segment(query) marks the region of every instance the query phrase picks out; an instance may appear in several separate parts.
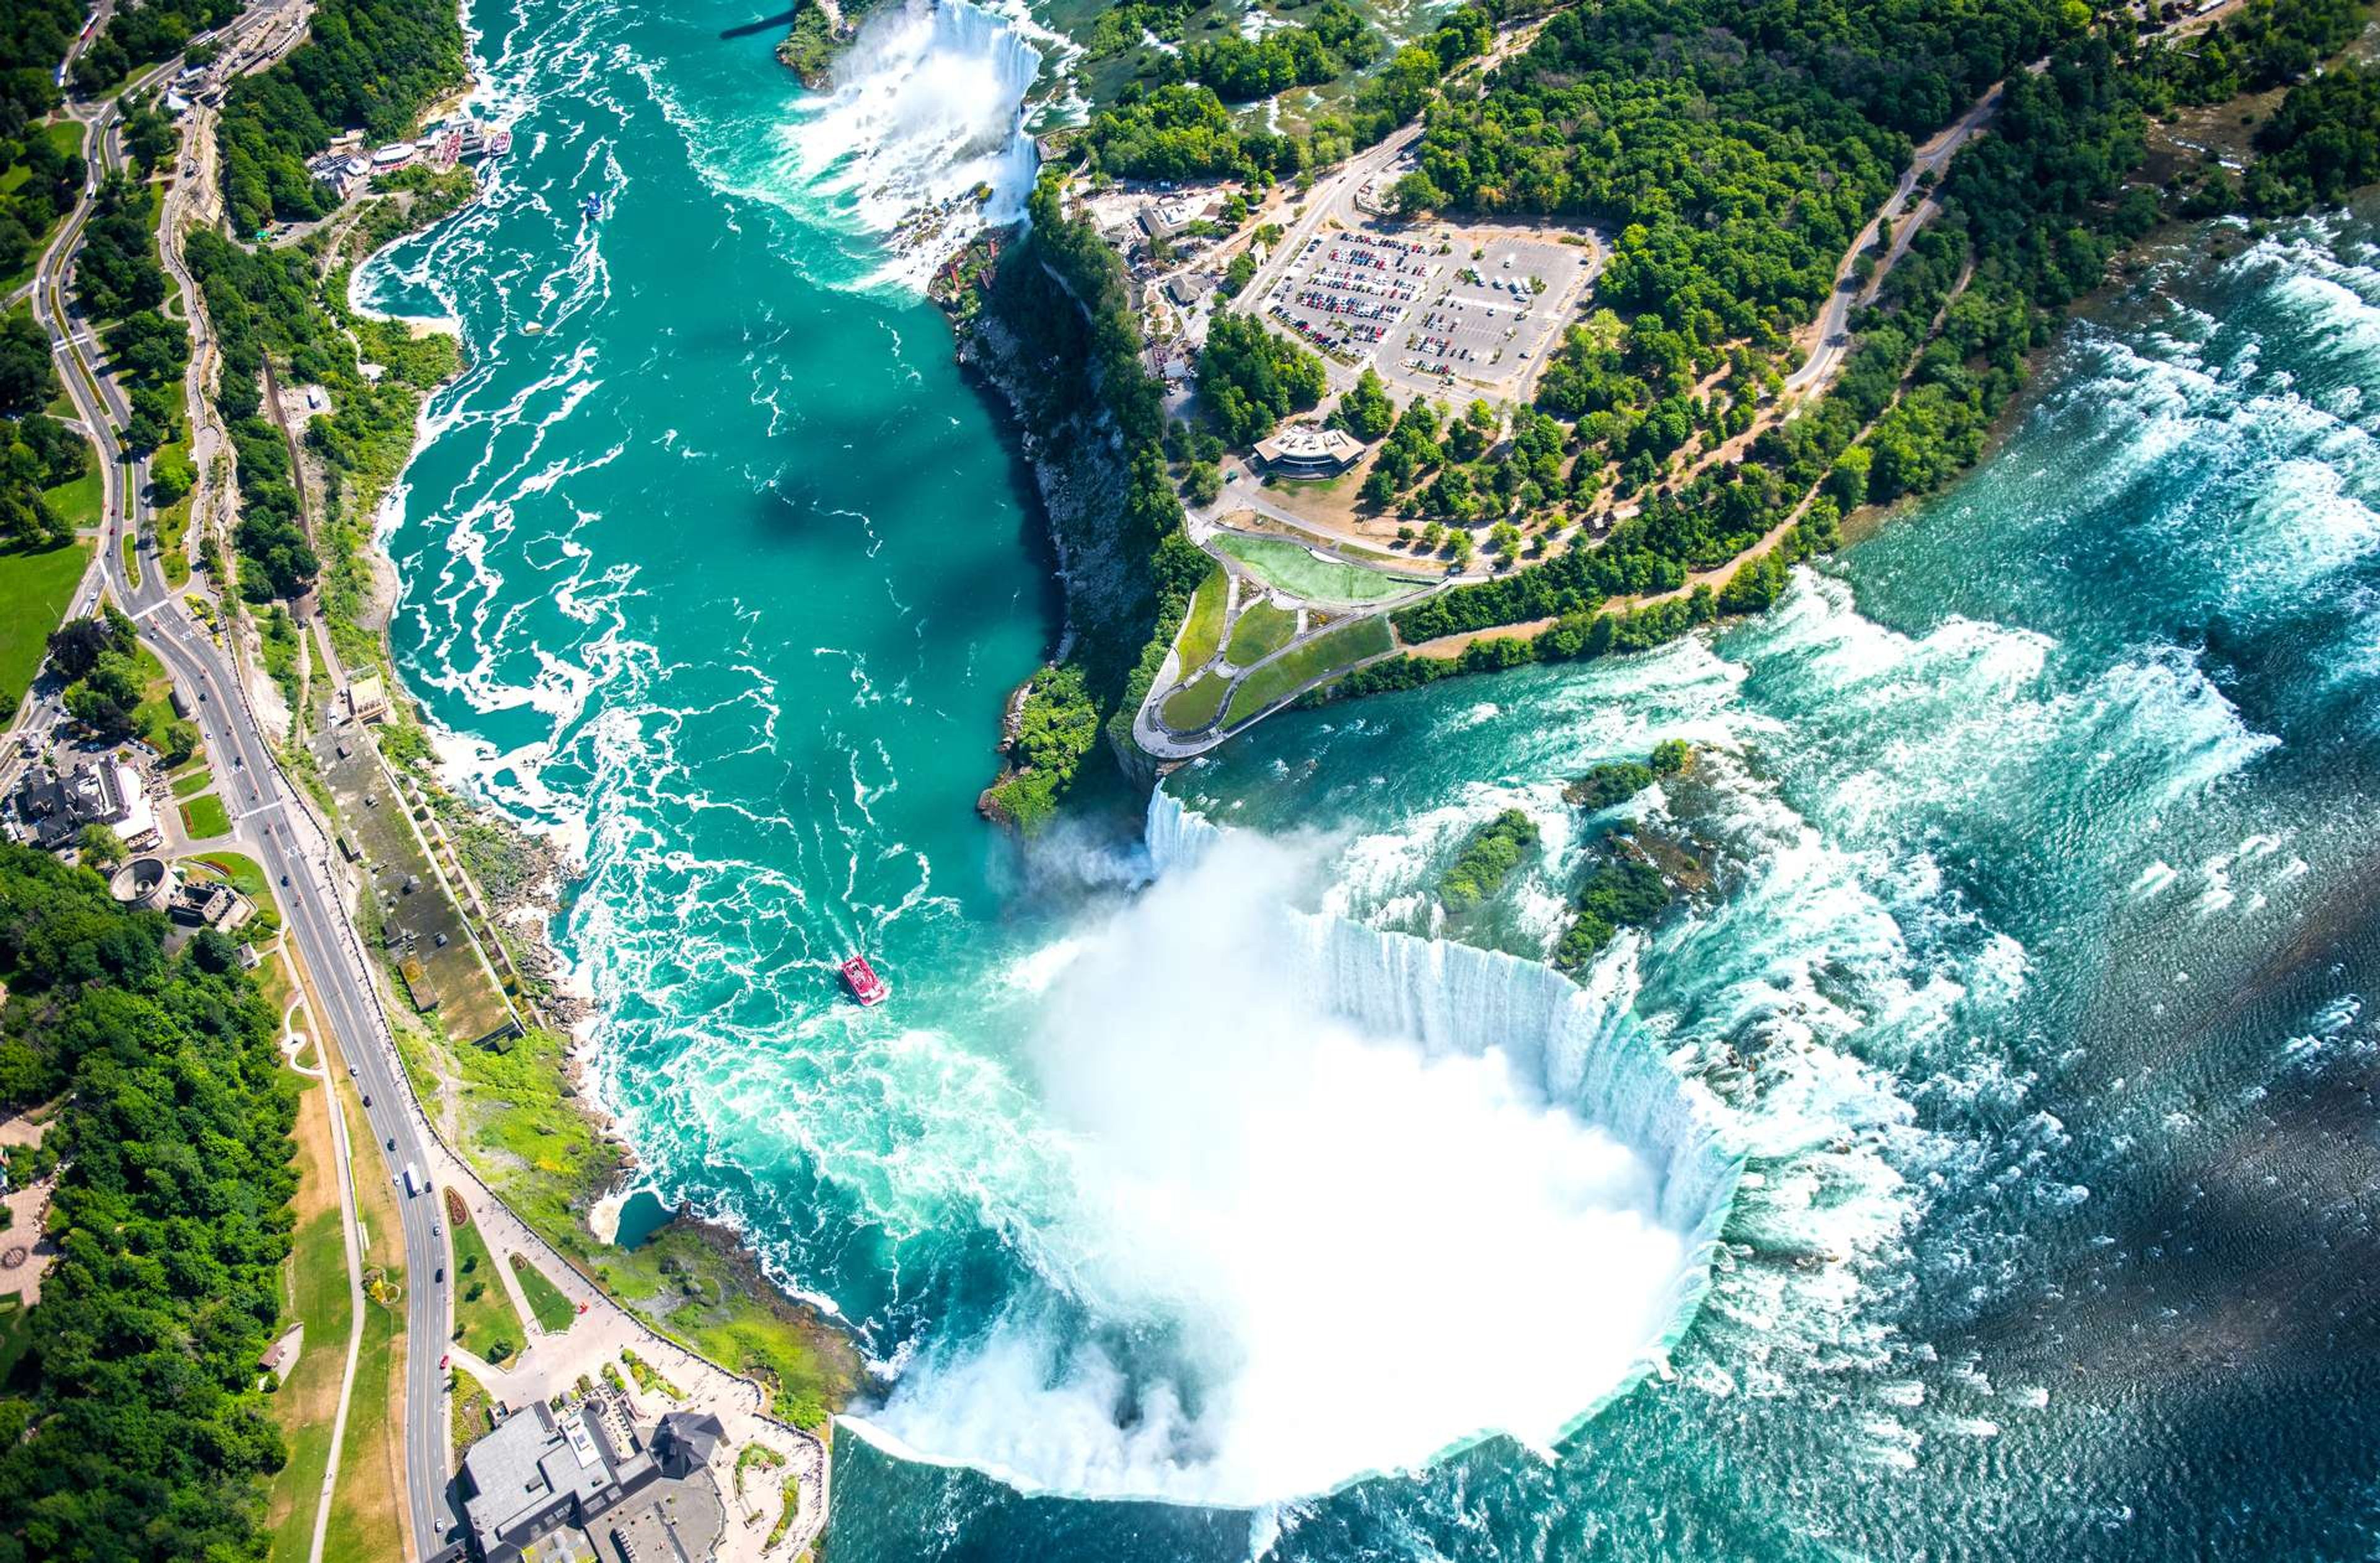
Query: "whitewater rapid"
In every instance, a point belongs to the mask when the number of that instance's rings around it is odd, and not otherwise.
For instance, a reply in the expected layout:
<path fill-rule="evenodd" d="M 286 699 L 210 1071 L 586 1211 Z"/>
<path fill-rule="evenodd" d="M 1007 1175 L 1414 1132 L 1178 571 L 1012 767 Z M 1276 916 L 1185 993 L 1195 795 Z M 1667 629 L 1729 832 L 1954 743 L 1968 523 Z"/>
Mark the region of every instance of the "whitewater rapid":
<path fill-rule="evenodd" d="M 1027 1046 L 1037 1105 L 1064 1169 L 1015 1241 L 1038 1278 L 978 1334 L 938 1340 L 907 1362 L 884 1403 L 851 1424 L 911 1457 L 968 1463 L 1026 1490 L 1244 1507 L 1276 1503 L 1431 1460 L 1496 1433 L 1547 1452 L 1625 1384 L 1658 1363 L 1692 1318 L 1738 1169 L 1708 1114 L 1611 1004 L 1534 961 L 1377 929 L 1293 905 L 1310 862 L 1283 843 L 1216 830 L 1160 791 L 1148 809 L 1151 884 L 1109 920 L 1067 940 Z"/>
<path fill-rule="evenodd" d="M 2379 1412 L 2359 1401 L 2361 1299 L 2332 1278 L 2378 1269 L 2361 1164 L 2380 962 L 2361 946 L 2380 716 L 2380 252 L 2362 220 L 2198 236 L 2057 348 L 2003 457 L 1793 586 L 1771 614 L 1642 657 L 1477 679 L 1273 723 L 1170 781 L 1140 854 L 1089 829 L 1018 855 L 971 816 L 1003 697 L 1046 653 L 1034 519 L 930 310 L 878 279 L 899 212 L 906 124 L 997 161 L 1014 151 L 1009 42 L 971 33 L 957 101 L 898 108 L 899 80 L 853 79 L 801 105 L 761 41 L 722 47 L 714 18 L 619 0 L 479 0 L 479 73 L 521 134 L 484 200 L 372 269 L 371 302 L 462 320 L 471 368 L 435 401 L 386 539 L 406 577 L 394 648 L 478 793 L 583 845 L 589 870 L 559 932 L 607 1012 L 589 1074 L 655 1189 L 742 1231 L 779 1284 L 828 1303 L 883 1374 L 859 1429 L 917 1459 L 839 1444 L 834 1535 L 846 1563 L 989 1557 L 1308 1560 L 1964 1553 L 1984 1557 L 2351 1556 Z M 1708 883 L 1567 986 L 1538 968 L 1600 830 L 1626 819 L 1687 839 Z M 1428 887 L 1469 830 L 1510 806 L 1538 820 L 1543 846 L 1473 936 L 1507 954 L 1443 947 Z M 1693 775 L 1591 821 L 1560 803 L 1564 779 L 1676 735 L 1697 745 Z M 841 1001 L 831 963 L 856 945 L 879 961 L 896 1000 L 864 1014 Z M 1158 1505 L 1019 1500 L 1017 1489 L 1189 1499 Z M 582 225 L 576 201 L 601 187 L 615 215 Z M 2180 1449 L 2204 1483 L 2149 1481 Z"/>

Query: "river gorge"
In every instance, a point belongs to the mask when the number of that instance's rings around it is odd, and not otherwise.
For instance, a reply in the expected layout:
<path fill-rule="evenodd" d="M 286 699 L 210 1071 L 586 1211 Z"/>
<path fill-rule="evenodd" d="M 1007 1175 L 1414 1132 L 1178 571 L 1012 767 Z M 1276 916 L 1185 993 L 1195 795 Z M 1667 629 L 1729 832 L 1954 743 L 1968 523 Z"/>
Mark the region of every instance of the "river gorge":
<path fill-rule="evenodd" d="M 470 368 L 436 398 L 382 536 L 404 582 L 391 639 L 460 785 L 572 848 L 587 869 L 554 932 L 602 1008 L 593 1075 L 653 1191 L 735 1226 L 780 1284 L 837 1315 L 877 1372 L 839 1433 L 832 1542 L 837 1559 L 2338 1556 L 2368 1549 L 2373 1176 L 2370 853 L 2380 770 L 2380 234 L 2370 213 L 2173 230 L 2056 339 L 2000 448 L 1969 477 L 1797 575 L 1773 610 L 1641 656 L 1474 677 L 1272 720 L 1139 798 L 1117 794 L 1023 846 L 974 814 L 1004 699 L 1058 635 L 1045 529 L 1015 431 L 959 370 L 898 229 L 921 202 L 980 222 L 1012 217 L 1033 171 L 1018 103 L 1057 42 L 963 1 L 864 37 L 835 89 L 808 97 L 737 16 L 631 0 L 480 0 L 470 8 L 481 106 L 516 132 L 480 201 L 371 263 L 358 290 L 379 307 L 459 321 Z M 1571 979 L 1545 965 L 1585 854 L 1623 817 L 1693 844 L 1699 888 Z M 1539 848 L 1486 915 L 1446 927 L 1428 891 L 1475 826 L 1511 807 L 1536 821 Z M 1563 802 L 1572 777 L 1673 737 L 1694 766 L 1602 817 Z M 893 987 L 882 1009 L 849 1005 L 832 963 L 863 946 Z"/>

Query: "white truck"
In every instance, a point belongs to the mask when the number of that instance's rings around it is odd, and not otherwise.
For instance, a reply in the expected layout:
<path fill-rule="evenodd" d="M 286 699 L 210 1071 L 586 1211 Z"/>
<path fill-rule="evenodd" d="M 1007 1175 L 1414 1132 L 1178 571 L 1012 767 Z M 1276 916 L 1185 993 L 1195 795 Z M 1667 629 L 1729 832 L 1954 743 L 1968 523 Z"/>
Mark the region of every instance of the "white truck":
<path fill-rule="evenodd" d="M 419 1170 L 418 1164 L 408 1162 L 404 1170 L 403 1179 L 406 1194 L 409 1198 L 420 1193 L 427 1186 Z"/>

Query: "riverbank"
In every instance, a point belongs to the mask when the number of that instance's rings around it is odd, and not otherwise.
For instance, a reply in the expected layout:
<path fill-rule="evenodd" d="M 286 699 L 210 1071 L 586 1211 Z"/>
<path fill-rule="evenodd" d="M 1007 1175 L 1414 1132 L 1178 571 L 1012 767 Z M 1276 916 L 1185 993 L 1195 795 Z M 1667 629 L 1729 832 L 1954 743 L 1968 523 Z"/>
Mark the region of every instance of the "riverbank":
<path fill-rule="evenodd" d="M 441 762 L 439 735 L 390 656 L 385 633 L 402 577 L 375 538 L 372 600 L 366 603 L 389 694 L 390 716 L 374 737 L 383 761 L 419 798 L 446 845 L 465 900 L 480 904 L 506 966 L 520 978 L 512 996 L 527 1012 L 518 1038 L 476 1039 L 449 1035 L 436 1012 L 411 1012 L 395 981 L 383 985 L 407 1068 L 449 1143 L 535 1232 L 638 1317 L 725 1367 L 763 1382 L 780 1416 L 816 1429 L 854 1393 L 863 1375 L 857 1351 L 817 1307 L 787 1298 L 733 1230 L 691 1218 L 676 1220 L 633 1251 L 614 1247 L 597 1232 L 596 1211 L 636 1176 L 636 1154 L 589 1087 L 590 1054 L 601 1045 L 601 1003 L 552 939 L 584 868 L 563 844 L 466 793 Z"/>

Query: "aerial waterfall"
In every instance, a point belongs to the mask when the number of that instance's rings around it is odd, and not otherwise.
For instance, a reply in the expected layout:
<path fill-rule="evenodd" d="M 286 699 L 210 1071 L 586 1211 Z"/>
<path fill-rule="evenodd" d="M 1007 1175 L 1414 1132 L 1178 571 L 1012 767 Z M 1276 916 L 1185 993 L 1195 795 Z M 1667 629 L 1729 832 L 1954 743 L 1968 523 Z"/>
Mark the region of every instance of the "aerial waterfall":
<path fill-rule="evenodd" d="M 1039 1097 L 1068 1170 L 1043 1197 L 1026 1253 L 1036 1281 L 970 1338 L 928 1342 L 857 1430 L 910 1457 L 973 1465 L 1026 1490 L 1252 1507 L 1327 1491 L 1379 1472 L 1415 1468 L 1499 1433 L 1548 1449 L 1660 1358 L 1694 1316 L 1738 1169 L 1694 1091 L 1625 1023 L 1623 1007 L 1529 961 L 1390 933 L 1293 906 L 1300 851 L 1254 833 L 1218 831 L 1160 792 L 1147 819 L 1153 881 L 1131 905 L 1065 951 L 1030 1045 Z M 1415 1331 L 1442 1311 L 1461 1317 L 1432 1328 L 1434 1370 L 1426 1385 L 1395 1371 Z"/>
<path fill-rule="evenodd" d="M 1018 218 L 1034 176 L 1037 156 L 1023 126 L 1023 102 L 1040 70 L 1041 56 L 1012 21 L 968 0 L 911 0 L 905 6 L 869 18 L 848 54 L 838 62 L 832 89 L 805 101 L 790 131 L 801 184 L 837 217 L 873 233 L 894 236 L 893 257 L 880 274 L 918 281 L 976 230 Z"/>

